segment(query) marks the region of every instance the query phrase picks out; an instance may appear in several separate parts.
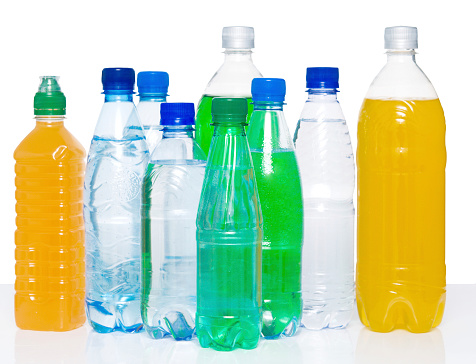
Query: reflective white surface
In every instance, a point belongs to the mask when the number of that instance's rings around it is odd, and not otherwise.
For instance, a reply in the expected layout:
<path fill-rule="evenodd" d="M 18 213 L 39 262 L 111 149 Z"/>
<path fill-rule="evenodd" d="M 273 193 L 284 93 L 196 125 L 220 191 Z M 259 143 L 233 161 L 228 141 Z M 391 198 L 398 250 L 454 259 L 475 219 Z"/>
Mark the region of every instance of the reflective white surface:
<path fill-rule="evenodd" d="M 400 330 L 386 334 L 374 333 L 363 327 L 356 314 L 348 328 L 344 330 L 300 331 L 295 337 L 272 341 L 261 340 L 257 349 L 249 351 L 241 350 L 230 352 L 216 352 L 210 349 L 201 349 L 196 338 L 190 342 L 176 342 L 171 339 L 152 340 L 145 333 L 137 334 L 97 334 L 87 325 L 73 331 L 63 333 L 37 332 L 20 330 L 15 326 L 13 308 L 13 285 L 0 285 L 0 363 L 34 364 L 84 363 L 119 364 L 124 363 L 223 364 L 235 364 L 239 363 L 254 364 L 278 363 L 295 364 L 395 364 L 451 364 L 476 363 L 476 285 L 453 285 L 448 287 L 447 306 L 443 322 L 439 327 L 426 334 L 413 334 Z"/>

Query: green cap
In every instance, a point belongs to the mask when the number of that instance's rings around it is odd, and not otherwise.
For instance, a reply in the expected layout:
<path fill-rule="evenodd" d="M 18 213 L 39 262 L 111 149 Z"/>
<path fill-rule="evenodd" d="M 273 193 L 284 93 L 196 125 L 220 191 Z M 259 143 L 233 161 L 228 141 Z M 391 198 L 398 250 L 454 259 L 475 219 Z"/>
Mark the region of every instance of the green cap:
<path fill-rule="evenodd" d="M 212 100 L 212 106 L 211 110 L 213 121 L 222 121 L 238 123 L 246 123 L 246 118 L 248 111 L 248 101 L 244 98 L 235 98 L 217 97 Z"/>
<path fill-rule="evenodd" d="M 34 100 L 34 115 L 65 115 L 66 111 L 66 100 L 65 96 L 61 91 L 58 81 L 59 77 L 57 76 L 40 76 L 40 83 L 38 91 L 35 95 Z"/>

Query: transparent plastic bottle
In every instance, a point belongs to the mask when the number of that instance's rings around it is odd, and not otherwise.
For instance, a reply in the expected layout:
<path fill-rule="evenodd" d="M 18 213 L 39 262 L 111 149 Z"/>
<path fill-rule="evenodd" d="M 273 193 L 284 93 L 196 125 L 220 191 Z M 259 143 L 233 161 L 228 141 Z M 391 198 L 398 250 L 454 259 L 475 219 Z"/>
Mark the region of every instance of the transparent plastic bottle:
<path fill-rule="evenodd" d="M 166 102 L 169 83 L 169 76 L 167 72 L 155 71 L 144 71 L 137 74 L 137 83 L 139 99 L 137 110 L 149 148 L 150 156 L 162 137 L 162 131 L 160 125 L 160 108 L 162 103 Z"/>
<path fill-rule="evenodd" d="M 86 231 L 86 306 L 89 323 L 97 331 L 103 333 L 114 331 L 137 332 L 142 328 L 140 308 L 141 210 L 141 192 L 142 182 L 149 160 L 148 148 L 135 106 L 132 99 L 135 80 L 134 70 L 130 68 L 105 68 L 102 75 L 105 100 L 90 147 L 86 169 L 84 201 L 84 216 Z"/>
<path fill-rule="evenodd" d="M 204 152 L 208 155 L 213 133 L 211 108 L 213 97 L 243 97 L 247 99 L 248 103 L 248 121 L 251 116 L 252 111 L 251 96 L 251 83 L 253 79 L 262 76 L 255 66 L 251 57 L 254 46 L 254 28 L 241 26 L 234 26 L 230 27 L 224 27 L 222 33 L 222 47 L 225 48 L 225 58 L 224 62 L 209 82 L 199 103 L 197 112 L 196 129 L 196 139 Z"/>
<path fill-rule="evenodd" d="M 84 275 L 84 226 L 82 212 L 82 200 L 85 150 L 64 126 L 66 99 L 58 83 L 58 76 L 43 76 L 34 101 L 36 127 L 15 149 L 16 223 L 15 242 L 16 246 L 15 319 L 18 327 L 27 330 L 54 331 L 66 331 L 80 327 L 85 322 L 84 301 L 85 288 Z"/>
<path fill-rule="evenodd" d="M 353 203 L 354 181 L 354 160 L 349 133 L 343 113 L 337 98 L 338 78 L 338 68 L 324 67 L 307 68 L 308 99 L 303 109 L 294 137 L 303 190 L 304 210 L 304 236 L 302 268 L 302 282 L 303 310 L 302 325 L 308 329 L 339 328 L 345 327 L 351 319 L 354 303 L 354 208 Z"/>
<path fill-rule="evenodd" d="M 358 311 L 363 324 L 375 331 L 386 332 L 396 329 L 405 329 L 412 332 L 428 332 L 442 321 L 445 302 L 445 180 L 446 153 L 445 142 L 445 118 L 439 99 L 431 83 L 415 62 L 415 50 L 417 46 L 417 29 L 413 27 L 392 27 L 385 29 L 385 47 L 387 51 L 387 63 L 371 84 L 361 109 L 358 128 L 357 169 L 358 176 L 357 263 L 356 287 Z"/>
<path fill-rule="evenodd" d="M 197 282 L 197 305 L 196 328 L 199 341 L 202 347 L 210 347 L 216 350 L 227 351 L 237 348 L 252 349 L 256 347 L 260 336 L 261 292 L 261 264 L 262 218 L 253 166 L 244 127 L 246 122 L 247 102 L 245 98 L 215 98 L 212 104 L 213 124 L 215 128 L 205 174 L 197 218 L 198 269 Z"/>
<path fill-rule="evenodd" d="M 262 268 L 262 295 L 263 299 L 262 316 L 262 336 L 270 339 L 294 335 L 300 324 L 302 309 L 301 286 L 301 255 L 303 236 L 303 207 L 300 177 L 292 140 L 284 116 L 283 109 L 286 87 L 284 79 L 270 78 L 255 78 L 252 83 L 252 92 L 254 109 L 248 130 L 248 137 L 258 190 L 263 219 Z"/>
<path fill-rule="evenodd" d="M 163 137 L 152 154 L 143 185 L 142 220 L 142 280 L 141 311 L 145 328 L 151 337 L 158 339 L 170 335 L 177 340 L 190 340 L 195 330 L 197 253 L 196 232 L 196 220 L 206 163 L 204 154 L 193 138 L 194 113 L 194 103 L 168 103 L 161 106 L 161 125 L 163 129 Z"/>

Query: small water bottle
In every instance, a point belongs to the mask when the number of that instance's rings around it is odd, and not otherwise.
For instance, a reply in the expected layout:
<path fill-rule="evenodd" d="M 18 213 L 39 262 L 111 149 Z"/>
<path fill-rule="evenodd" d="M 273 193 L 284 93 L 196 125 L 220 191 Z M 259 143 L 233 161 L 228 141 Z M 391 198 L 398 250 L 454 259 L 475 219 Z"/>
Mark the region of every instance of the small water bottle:
<path fill-rule="evenodd" d="M 128 68 L 105 68 L 102 74 L 105 101 L 94 133 L 89 152 L 86 170 L 84 197 L 84 215 L 86 234 L 86 310 L 89 322 L 96 331 L 103 333 L 114 331 L 137 332 L 142 328 L 140 309 L 141 205 L 141 194 L 142 182 L 149 159 L 148 148 L 133 100 L 135 77 L 134 69 Z"/>
<path fill-rule="evenodd" d="M 144 71 L 138 73 L 137 82 L 139 101 L 137 108 L 149 149 L 150 156 L 157 145 L 162 136 L 162 133 L 160 125 L 160 108 L 162 103 L 166 102 L 169 83 L 169 76 L 167 72 L 153 71 Z"/>
<path fill-rule="evenodd" d="M 309 95 L 298 123 L 294 139 L 301 176 L 304 206 L 304 233 L 302 279 L 303 311 L 302 325 L 309 329 L 336 328 L 345 327 L 351 319 L 354 302 L 354 261 L 353 257 L 354 245 L 354 209 L 353 202 L 354 180 L 354 161 L 350 137 L 341 107 L 337 100 L 338 76 L 338 68 L 317 67 L 307 69 L 307 85 Z"/>
<path fill-rule="evenodd" d="M 206 156 L 193 138 L 194 110 L 194 103 L 164 103 L 161 107 L 161 125 L 163 129 L 163 136 L 152 154 L 143 185 L 142 220 L 142 282 L 141 311 L 145 328 L 151 337 L 157 339 L 170 335 L 177 340 L 190 340 L 195 331 L 197 251 L 196 234 L 196 219 L 206 164 Z"/>

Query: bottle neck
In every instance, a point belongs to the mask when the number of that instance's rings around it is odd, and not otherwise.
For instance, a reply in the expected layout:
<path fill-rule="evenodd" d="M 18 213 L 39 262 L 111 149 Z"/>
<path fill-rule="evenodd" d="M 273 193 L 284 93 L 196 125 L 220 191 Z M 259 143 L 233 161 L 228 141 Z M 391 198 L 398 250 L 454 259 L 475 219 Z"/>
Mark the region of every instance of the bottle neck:
<path fill-rule="evenodd" d="M 65 117 L 64 115 L 57 115 L 53 116 L 47 115 L 35 115 L 35 118 L 37 126 L 55 127 L 64 125 L 64 121 Z"/>
<path fill-rule="evenodd" d="M 131 91 L 106 91 L 104 92 L 105 98 L 105 102 L 132 102 L 133 100 L 133 92 Z"/>
<path fill-rule="evenodd" d="M 159 94 L 149 95 L 145 94 L 147 95 L 139 95 L 139 102 L 154 102 L 161 103 L 166 102 L 166 99 L 167 95 L 165 94 Z"/>
<path fill-rule="evenodd" d="M 163 133 L 162 137 L 163 139 L 176 138 L 193 138 L 193 132 L 194 130 L 192 125 L 188 125 L 184 126 L 163 126 L 163 130 L 162 128 Z"/>
<path fill-rule="evenodd" d="M 219 119 L 215 118 L 213 121 L 214 131 L 214 136 L 223 136 L 227 135 L 234 136 L 245 136 L 245 131 L 246 119 L 241 118 L 239 119 L 243 121 L 241 123 L 228 119 Z"/>
<path fill-rule="evenodd" d="M 387 63 L 392 63 L 415 62 L 415 55 L 416 53 L 414 49 L 398 50 L 394 50 L 390 49 L 386 51 L 387 57 Z"/>
<path fill-rule="evenodd" d="M 252 62 L 252 50 L 250 49 L 225 49 L 224 53 L 225 55 L 225 62 Z"/>
<path fill-rule="evenodd" d="M 314 88 L 309 88 L 307 92 L 308 92 L 308 100 L 325 101 L 329 102 L 330 101 L 337 101 L 337 89 Z"/>
<path fill-rule="evenodd" d="M 275 111 L 283 111 L 283 108 L 284 102 L 261 101 L 260 101 L 253 101 L 253 110 L 256 111 L 264 110 Z"/>

